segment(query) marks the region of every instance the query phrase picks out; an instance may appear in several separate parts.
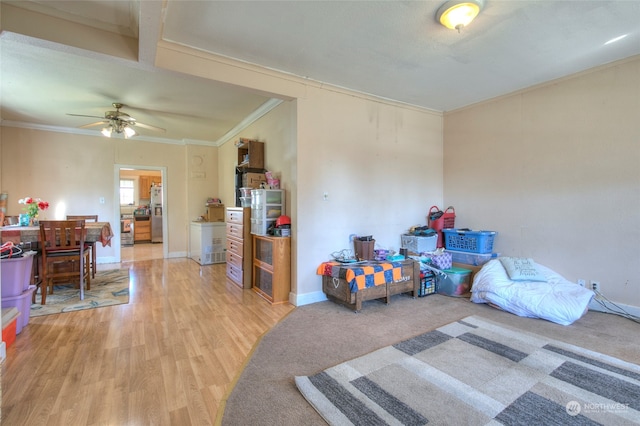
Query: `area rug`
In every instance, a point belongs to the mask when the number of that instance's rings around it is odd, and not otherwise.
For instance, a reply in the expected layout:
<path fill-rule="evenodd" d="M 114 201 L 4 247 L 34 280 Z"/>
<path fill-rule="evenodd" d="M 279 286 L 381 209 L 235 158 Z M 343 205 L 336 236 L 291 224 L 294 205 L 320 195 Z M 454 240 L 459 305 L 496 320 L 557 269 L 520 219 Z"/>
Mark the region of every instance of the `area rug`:
<path fill-rule="evenodd" d="M 638 424 L 640 420 L 640 366 L 582 348 L 503 326 L 475 316 L 471 316 L 410 339 L 338 365 L 311 376 L 297 376 L 295 384 L 307 400 L 330 425 L 380 425 L 467 424 L 544 425 Z"/>
<path fill-rule="evenodd" d="M 85 297 L 83 301 L 79 299 L 80 294 L 79 289 L 72 284 L 66 285 L 55 285 L 53 294 L 47 294 L 45 306 L 41 305 L 41 298 L 40 291 L 36 296 L 36 304 L 31 304 L 30 313 L 30 317 L 33 317 L 65 312 L 69 312 L 128 303 L 129 299 L 129 273 L 128 269 L 113 269 L 115 270 L 98 271 L 95 277 L 91 281 L 91 289 L 85 291 Z"/>

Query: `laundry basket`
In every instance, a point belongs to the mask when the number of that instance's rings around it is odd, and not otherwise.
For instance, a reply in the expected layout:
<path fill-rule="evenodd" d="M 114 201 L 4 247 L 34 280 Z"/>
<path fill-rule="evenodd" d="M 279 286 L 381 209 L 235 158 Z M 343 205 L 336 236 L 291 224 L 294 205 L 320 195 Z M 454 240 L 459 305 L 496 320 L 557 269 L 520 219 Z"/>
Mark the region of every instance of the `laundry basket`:
<path fill-rule="evenodd" d="M 443 211 L 434 205 L 429 210 L 427 217 L 427 222 L 429 227 L 437 232 L 438 236 L 437 245 L 438 249 L 444 247 L 444 240 L 442 230 L 449 228 L 454 228 L 455 224 L 455 210 L 453 206 L 450 206 Z"/>

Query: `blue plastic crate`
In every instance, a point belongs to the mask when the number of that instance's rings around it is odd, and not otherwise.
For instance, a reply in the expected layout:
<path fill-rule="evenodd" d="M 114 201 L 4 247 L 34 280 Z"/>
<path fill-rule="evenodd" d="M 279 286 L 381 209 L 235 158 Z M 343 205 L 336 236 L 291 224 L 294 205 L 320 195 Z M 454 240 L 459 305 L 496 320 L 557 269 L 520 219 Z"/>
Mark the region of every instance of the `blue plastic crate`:
<path fill-rule="evenodd" d="M 421 271 L 420 278 L 420 286 L 418 292 L 418 297 L 424 297 L 436 293 L 436 278 L 433 273 L 427 273 L 423 274 Z"/>
<path fill-rule="evenodd" d="M 449 250 L 455 250 L 476 253 L 492 253 L 493 248 L 494 239 L 498 232 L 493 231 L 477 231 L 457 229 L 445 229 L 442 231 L 445 236 L 445 248 Z"/>

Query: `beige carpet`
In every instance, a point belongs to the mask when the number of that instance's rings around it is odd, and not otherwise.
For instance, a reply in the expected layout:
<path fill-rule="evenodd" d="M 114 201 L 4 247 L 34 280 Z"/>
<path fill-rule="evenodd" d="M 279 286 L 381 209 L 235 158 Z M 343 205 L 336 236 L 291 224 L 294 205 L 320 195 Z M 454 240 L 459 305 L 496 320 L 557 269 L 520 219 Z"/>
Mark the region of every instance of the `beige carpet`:
<path fill-rule="evenodd" d="M 353 425 L 365 426 L 395 424 L 411 425 L 442 424 L 488 424 L 494 420 L 505 425 L 559 424 L 566 425 L 606 424 L 631 425 L 640 420 L 640 366 L 577 347 L 488 321 L 477 316 L 471 316 L 332 367 L 312 376 L 295 377 L 297 388 L 329 424 L 334 426 Z"/>
<path fill-rule="evenodd" d="M 80 300 L 80 290 L 73 285 L 55 285 L 53 294 L 47 294 L 45 305 L 41 305 L 41 294 L 39 290 L 36 296 L 36 304 L 31 304 L 30 313 L 30 317 L 33 317 L 102 307 L 128 303 L 129 299 L 129 269 L 113 269 L 115 270 L 98 271 L 95 277 L 91 281 L 91 289 L 85 291 L 85 296 L 84 300 Z"/>
<path fill-rule="evenodd" d="M 227 399 L 221 421 L 225 425 L 267 425 L 286 424 L 327 425 L 323 419 L 304 398 L 295 385 L 295 376 L 313 375 L 333 366 L 472 315 L 559 341 L 592 350 L 636 364 L 640 364 L 640 339 L 629 337 L 639 335 L 640 326 L 632 321 L 616 316 L 592 311 L 570 326 L 563 326 L 542 320 L 523 318 L 482 305 L 474 304 L 465 299 L 436 295 L 415 299 L 402 295 L 392 296 L 391 305 L 375 301 L 364 302 L 362 311 L 358 313 L 329 301 L 298 307 L 262 338 Z M 470 367 L 460 364 L 461 370 Z M 450 356 L 455 359 L 457 353 Z"/>

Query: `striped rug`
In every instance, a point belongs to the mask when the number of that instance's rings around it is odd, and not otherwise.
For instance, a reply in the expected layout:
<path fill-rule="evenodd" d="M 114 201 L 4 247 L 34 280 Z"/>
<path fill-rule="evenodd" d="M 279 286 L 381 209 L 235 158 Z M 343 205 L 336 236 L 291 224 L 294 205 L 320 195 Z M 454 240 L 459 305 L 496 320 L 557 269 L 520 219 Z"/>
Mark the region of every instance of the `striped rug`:
<path fill-rule="evenodd" d="M 307 400 L 330 425 L 420 425 L 429 424 L 580 425 L 610 424 L 615 425 L 640 424 L 640 366 L 581 348 L 502 326 L 475 316 L 471 316 L 410 339 L 327 369 L 313 376 L 299 376 L 295 378 L 296 385 Z"/>

